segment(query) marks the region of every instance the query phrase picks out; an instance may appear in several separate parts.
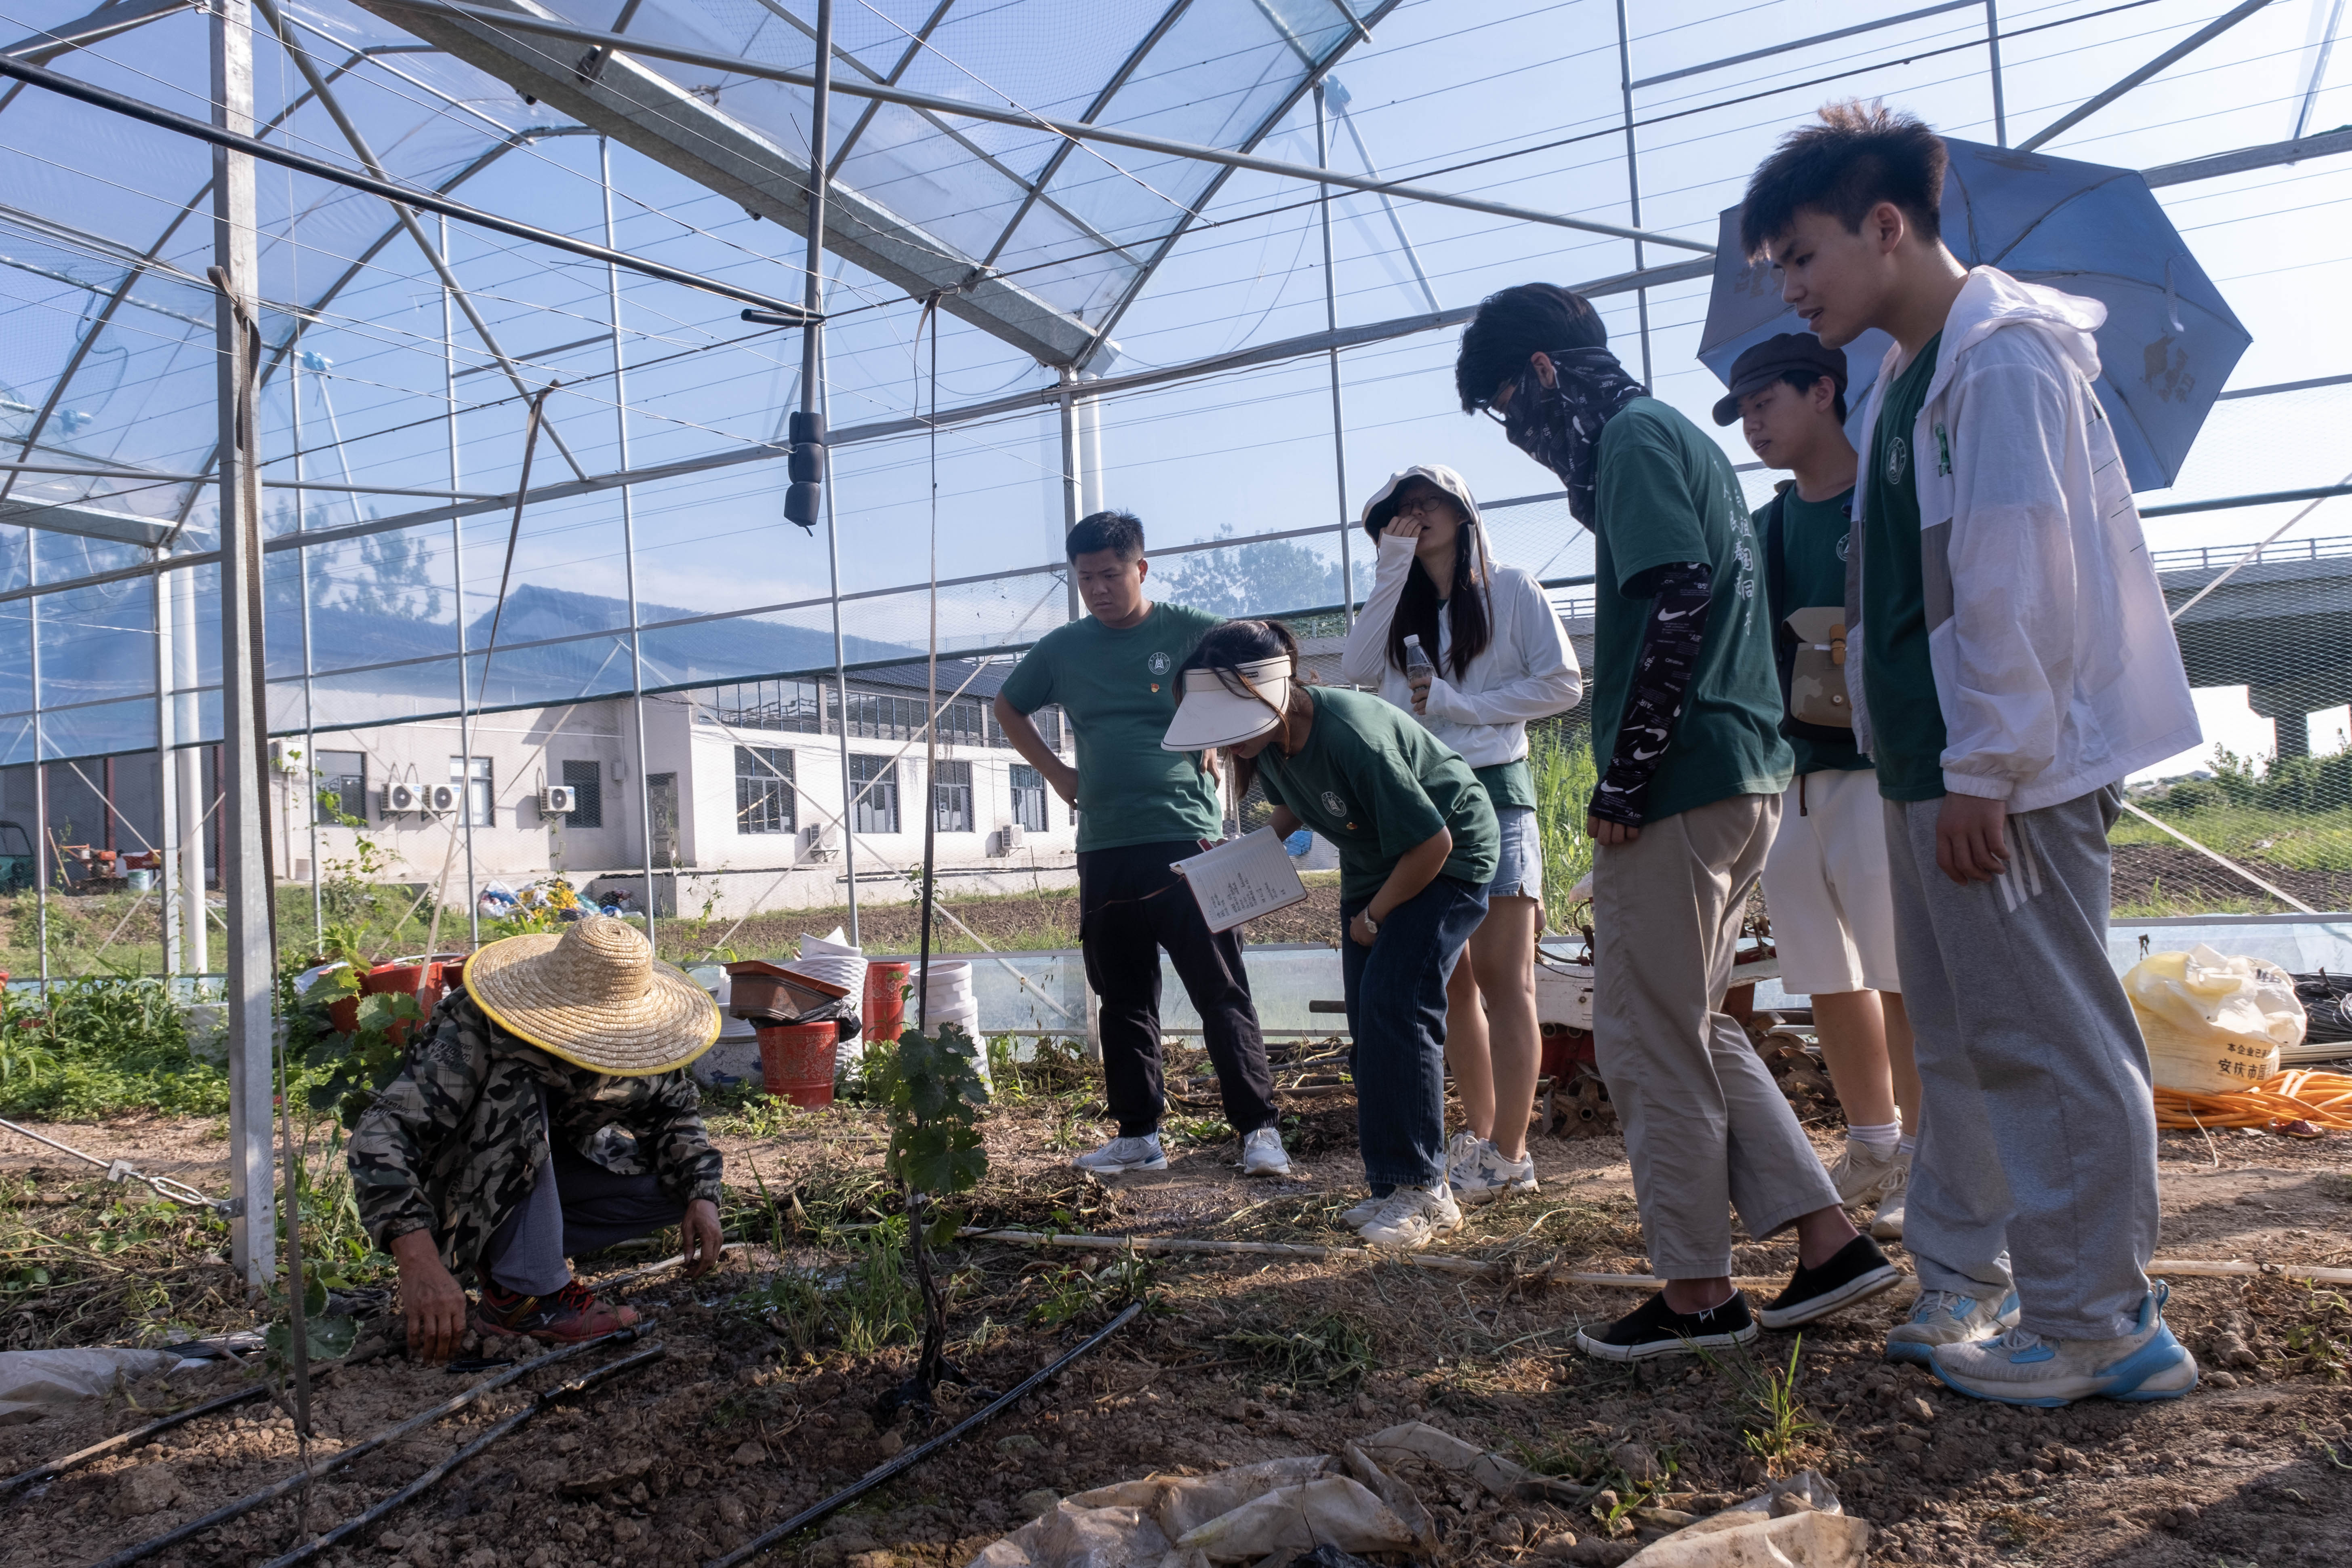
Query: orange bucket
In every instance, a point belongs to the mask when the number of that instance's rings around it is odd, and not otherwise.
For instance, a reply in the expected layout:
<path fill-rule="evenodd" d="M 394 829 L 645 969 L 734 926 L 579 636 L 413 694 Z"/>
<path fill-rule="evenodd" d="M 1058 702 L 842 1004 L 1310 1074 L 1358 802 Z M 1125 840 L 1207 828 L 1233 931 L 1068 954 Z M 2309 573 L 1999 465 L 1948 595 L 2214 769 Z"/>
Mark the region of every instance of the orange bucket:
<path fill-rule="evenodd" d="M 803 1108 L 821 1108 L 833 1103 L 835 1059 L 839 1030 L 834 1020 L 761 1027 L 756 1031 L 766 1092 Z"/>
<path fill-rule="evenodd" d="M 913 965 L 904 961 L 869 961 L 866 968 L 863 1016 L 863 1037 L 869 1042 L 896 1042 L 904 1026 L 906 996 Z"/>

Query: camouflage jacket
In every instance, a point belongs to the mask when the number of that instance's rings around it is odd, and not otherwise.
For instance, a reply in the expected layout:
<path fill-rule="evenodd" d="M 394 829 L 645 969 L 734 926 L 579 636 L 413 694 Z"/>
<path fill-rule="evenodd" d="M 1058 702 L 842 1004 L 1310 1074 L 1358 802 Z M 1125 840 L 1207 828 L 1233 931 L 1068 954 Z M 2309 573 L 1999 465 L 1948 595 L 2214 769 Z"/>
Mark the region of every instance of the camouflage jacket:
<path fill-rule="evenodd" d="M 644 1077 L 610 1077 L 562 1061 L 498 1027 L 460 987 L 441 1001 L 404 1068 L 361 1119 L 349 1144 L 348 1162 L 363 1225 L 380 1247 L 412 1230 L 431 1229 L 444 1263 L 456 1273 L 477 1267 L 491 1237 L 529 1194 L 546 1155 L 551 1130 L 585 1157 L 620 1175 L 654 1174 L 679 1203 L 721 1197 L 722 1155 L 709 1144 L 698 1112 L 699 1092 L 684 1069 Z M 536 1114 L 543 1088 L 547 1116 Z"/>

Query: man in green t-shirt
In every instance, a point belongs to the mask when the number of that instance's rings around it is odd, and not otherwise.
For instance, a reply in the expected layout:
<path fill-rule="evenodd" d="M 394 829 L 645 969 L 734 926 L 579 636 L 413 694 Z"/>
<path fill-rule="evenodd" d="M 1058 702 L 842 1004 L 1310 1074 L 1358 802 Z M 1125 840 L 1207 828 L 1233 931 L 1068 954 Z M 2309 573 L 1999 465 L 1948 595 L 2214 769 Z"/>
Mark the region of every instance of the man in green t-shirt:
<path fill-rule="evenodd" d="M 1810 998 L 1823 1059 L 1848 1121 L 1845 1149 L 1831 1173 L 1843 1201 L 1857 1206 L 1877 1200 L 1873 1237 L 1898 1240 L 1916 1123 L 1918 1082 L 1898 977 L 1883 814 L 1871 763 L 1855 746 L 1843 680 L 1843 605 L 1856 457 L 1843 427 L 1846 416 L 1846 357 L 1809 333 L 1786 333 L 1752 345 L 1733 363 L 1727 393 L 1712 411 L 1718 426 L 1737 423 L 1763 466 L 1794 475 L 1757 514 L 1785 712 L 1780 725 L 1795 753 L 1796 780 L 1782 797 L 1780 818 L 1762 877 L 1785 991 Z"/>
<path fill-rule="evenodd" d="M 1754 533 L 1737 477 L 1723 451 L 1693 424 L 1630 378 L 1606 346 L 1606 331 L 1589 300 L 1551 285 L 1528 284 L 1489 296 L 1465 331 L 1454 374 L 1463 408 L 1492 412 L 1512 442 L 1563 480 L 1571 514 L 1596 534 L 1593 752 L 1601 773 L 1585 824 L 1594 840 L 1595 1056 L 1624 1132 L 1652 1266 L 1664 1289 L 1613 1325 L 1578 1334 L 1578 1347 L 1601 1358 L 1625 1361 L 1741 1344 L 1756 1337 L 1759 1321 L 1732 1280 L 1732 1207 L 1755 1238 L 1796 1227 L 1800 1264 L 1789 1287 L 1759 1317 L 1770 1328 L 1806 1324 L 1895 1286 L 1901 1275 L 1846 1219 L 1831 1180 L 1741 1026 L 1717 1008 L 1728 986 L 1746 899 L 1759 879 L 1791 773 Z"/>
<path fill-rule="evenodd" d="M 1875 328 L 1892 339 L 1872 394 L 1846 597 L 1849 655 L 1861 655 L 1854 732 L 1875 763 L 1885 816 L 1897 955 L 1923 1088 L 1921 1136 L 1907 1191 L 1905 1236 L 1923 1288 L 1908 1321 L 1889 1332 L 1887 1356 L 1927 1364 L 1949 1386 L 1976 1397 L 2046 1407 L 2093 1395 L 2136 1401 L 2180 1396 L 2197 1384 L 2197 1363 L 2164 1324 L 2161 1293 L 2146 1276 L 2160 1227 L 2152 1086 L 2145 1044 L 2108 955 L 2109 831 L 2126 777 L 2197 746 L 2200 731 L 2099 383 L 2105 305 L 1958 260 L 1940 237 L 1949 159 L 1944 142 L 1916 116 L 1848 101 L 1790 135 L 1753 175 L 1741 210 L 1741 247 L 1780 278 L 1782 300 L 1833 349 Z"/>
<path fill-rule="evenodd" d="M 1061 797 L 1077 809 L 1081 947 L 1089 984 L 1097 997 L 1108 1102 L 1118 1130 L 1100 1149 L 1077 1156 L 1076 1165 L 1103 1173 L 1167 1168 L 1157 1131 L 1165 1108 L 1160 1054 L 1159 950 L 1164 948 L 1202 1020 L 1205 1044 L 1219 1079 L 1228 1123 L 1242 1139 L 1242 1168 L 1251 1175 L 1287 1173 L 1267 1065 L 1236 931 L 1213 932 L 1173 865 L 1223 835 L 1222 811 L 1213 780 L 1198 753 L 1170 753 L 1160 743 L 1177 707 L 1177 670 L 1218 616 L 1148 598 L 1142 523 L 1129 512 L 1102 511 L 1085 518 L 1067 535 L 1067 557 L 1088 616 L 1049 631 L 1022 659 L 995 699 L 994 713 L 1008 740 Z M 1076 768 L 1063 762 L 1029 716 L 1048 704 L 1058 704 L 1076 735 Z"/>

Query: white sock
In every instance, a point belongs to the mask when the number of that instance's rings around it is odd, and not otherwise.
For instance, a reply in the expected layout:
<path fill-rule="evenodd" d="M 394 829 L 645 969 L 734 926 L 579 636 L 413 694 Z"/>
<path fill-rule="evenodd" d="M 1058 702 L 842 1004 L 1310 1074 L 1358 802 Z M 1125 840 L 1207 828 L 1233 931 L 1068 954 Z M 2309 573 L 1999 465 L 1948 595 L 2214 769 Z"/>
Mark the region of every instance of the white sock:
<path fill-rule="evenodd" d="M 1898 1140 L 1897 1148 L 1898 1153 L 1911 1154 L 1916 1152 L 1917 1140 L 1915 1134 L 1904 1134 Z"/>
<path fill-rule="evenodd" d="M 1848 1124 L 1848 1142 L 1863 1144 L 1882 1154 L 1892 1152 L 1897 1149 L 1901 1134 L 1901 1123 L 1897 1122 L 1880 1125 Z"/>

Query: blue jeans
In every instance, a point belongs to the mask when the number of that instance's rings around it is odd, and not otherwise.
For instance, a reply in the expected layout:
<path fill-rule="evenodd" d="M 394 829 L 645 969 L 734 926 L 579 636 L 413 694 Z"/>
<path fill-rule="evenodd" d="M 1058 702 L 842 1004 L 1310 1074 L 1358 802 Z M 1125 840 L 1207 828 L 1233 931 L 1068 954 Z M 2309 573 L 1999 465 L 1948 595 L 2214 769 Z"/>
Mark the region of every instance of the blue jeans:
<path fill-rule="evenodd" d="M 1377 1196 L 1401 1186 L 1432 1187 L 1444 1180 L 1444 1059 L 1447 984 L 1469 936 L 1485 916 L 1488 901 L 1484 889 L 1442 875 L 1419 894 L 1390 912 L 1370 948 L 1357 943 L 1347 929 L 1370 899 L 1343 902 L 1341 942 L 1343 981 L 1359 1106 L 1359 1141 L 1368 1182 Z"/>

